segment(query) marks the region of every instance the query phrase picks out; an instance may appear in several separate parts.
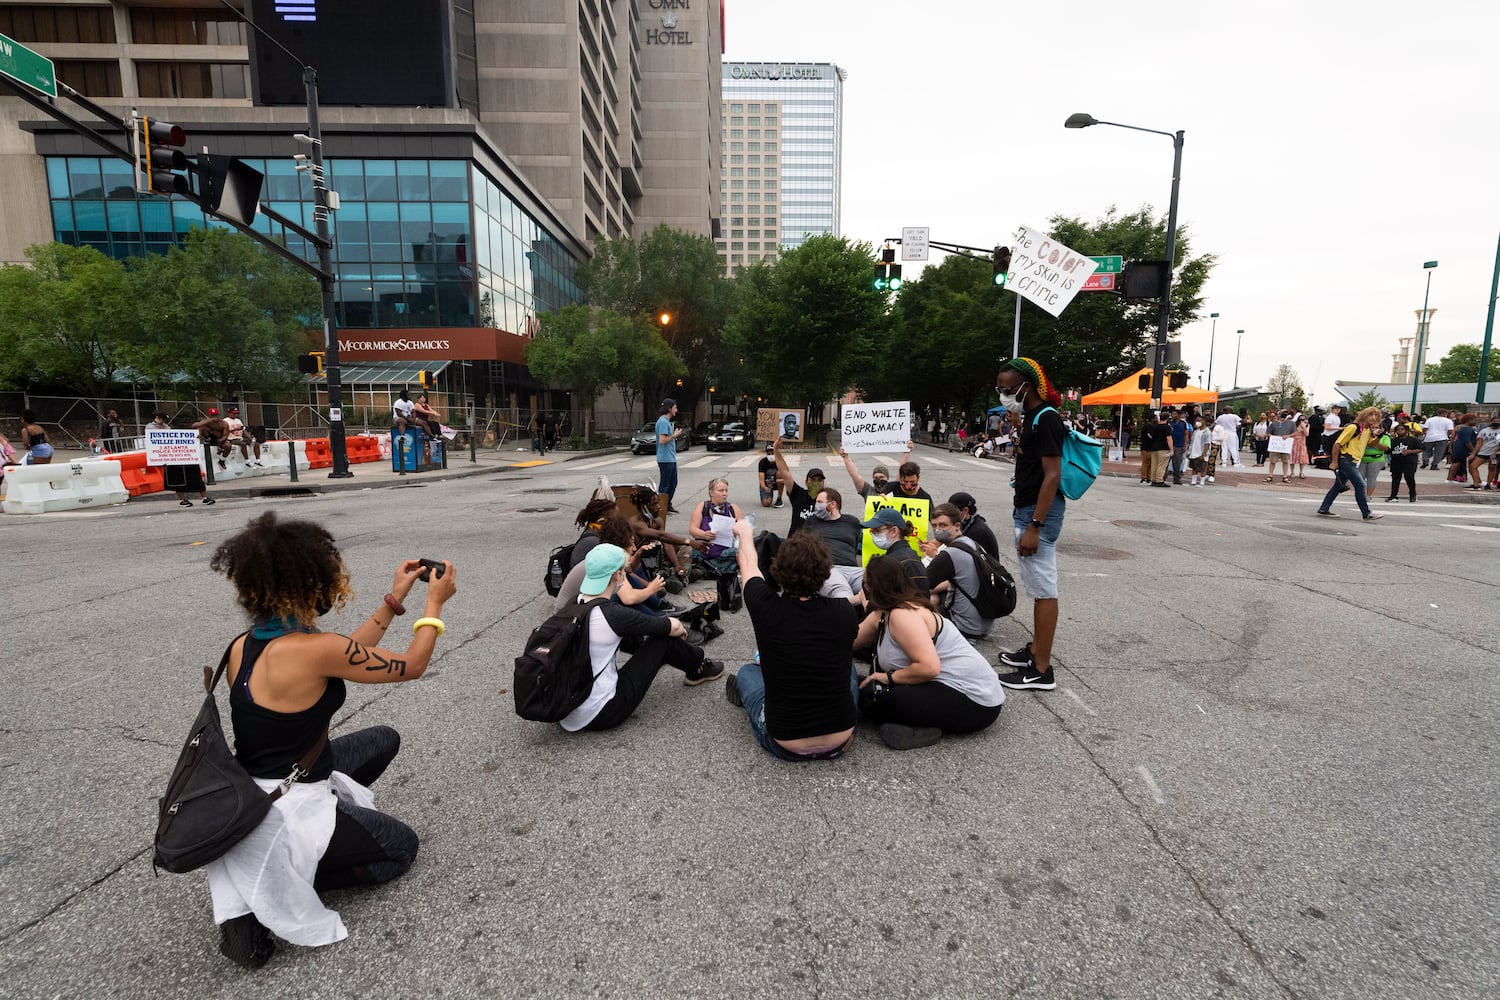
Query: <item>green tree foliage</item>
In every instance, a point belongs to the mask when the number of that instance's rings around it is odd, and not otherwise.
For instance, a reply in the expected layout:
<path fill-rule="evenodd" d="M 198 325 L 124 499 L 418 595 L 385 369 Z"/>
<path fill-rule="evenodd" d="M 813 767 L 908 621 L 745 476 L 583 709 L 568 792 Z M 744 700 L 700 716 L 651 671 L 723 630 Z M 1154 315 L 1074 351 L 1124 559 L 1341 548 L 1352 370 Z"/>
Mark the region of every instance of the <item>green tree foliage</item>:
<path fill-rule="evenodd" d="M 1438 363 L 1427 363 L 1424 367 L 1423 381 L 1427 383 L 1461 383 L 1478 381 L 1482 349 L 1480 344 L 1457 344 L 1448 351 Z"/>
<path fill-rule="evenodd" d="M 297 380 L 296 356 L 308 348 L 309 329 L 320 317 L 320 292 L 316 280 L 244 235 L 221 229 L 190 231 L 181 247 L 147 259 L 139 269 L 141 310 L 151 337 L 151 348 L 143 354 L 140 368 L 152 378 L 165 379 L 181 374 L 196 384 L 230 396 L 240 389 L 269 393 L 288 388 Z"/>
<path fill-rule="evenodd" d="M 142 324 L 133 298 L 134 277 L 122 264 L 94 249 L 53 243 L 33 245 L 25 251 L 30 264 L 0 266 L 0 383 L 18 388 L 41 384 L 69 387 L 95 397 L 105 395 L 121 369 L 133 362 L 143 342 Z"/>
<path fill-rule="evenodd" d="M 1392 404 L 1386 398 L 1377 393 L 1373 388 L 1362 393 L 1350 401 L 1350 414 L 1357 414 L 1363 410 L 1372 406 L 1384 410 L 1389 408 Z"/>
<path fill-rule="evenodd" d="M 700 399 L 715 368 L 725 364 L 722 332 L 733 305 L 733 285 L 724 275 L 724 267 L 711 238 L 673 229 L 663 224 L 641 238 L 598 239 L 592 260 L 578 269 L 577 279 L 588 303 L 629 317 L 654 321 L 665 312 L 671 320 L 661 328 L 665 341 L 683 363 L 685 385 L 675 394 L 686 412 Z M 665 393 L 668 381 L 664 378 L 642 386 L 643 402 L 648 405 Z"/>
<path fill-rule="evenodd" d="M 996 359 L 1009 353 L 1007 316 L 1011 316 L 1011 296 L 993 286 L 991 262 L 952 254 L 922 272 L 921 280 L 904 285 L 895 302 L 896 331 L 893 343 L 919 346 L 909 350 L 897 348 L 883 353 L 873 375 L 861 387 L 868 398 L 910 398 L 919 410 L 924 404 L 957 406 L 969 412 L 988 402 L 995 379 Z M 1008 340 L 1002 349 L 997 338 Z"/>
<path fill-rule="evenodd" d="M 854 244 L 839 236 L 814 236 L 773 264 L 762 262 L 741 272 L 738 281 L 738 307 L 725 329 L 725 343 L 734 353 L 736 367 L 742 357 L 750 376 L 766 398 L 780 404 L 816 407 L 861 383 L 885 348 L 891 325 L 886 294 L 874 291 L 870 279 L 874 252 L 868 243 Z"/>
<path fill-rule="evenodd" d="M 573 304 L 541 318 L 540 332 L 527 346 L 526 363 L 541 382 L 571 387 L 588 416 L 585 422 L 585 440 L 591 439 L 593 402 L 608 388 L 631 378 L 660 377 L 680 364 L 661 338 L 641 317 L 627 317 L 613 311 Z"/>
<path fill-rule="evenodd" d="M 1269 406 L 1278 409 L 1289 408 L 1299 412 L 1306 409 L 1307 396 L 1299 375 L 1292 366 L 1282 363 L 1262 387 L 1262 394 Z"/>
<path fill-rule="evenodd" d="M 629 317 L 610 312 L 613 327 L 617 332 L 619 356 L 614 383 L 619 389 L 627 410 L 633 409 L 638 403 L 650 401 L 651 394 L 662 386 L 673 383 L 688 372 L 685 365 L 664 338 L 660 324 L 639 316 Z"/>

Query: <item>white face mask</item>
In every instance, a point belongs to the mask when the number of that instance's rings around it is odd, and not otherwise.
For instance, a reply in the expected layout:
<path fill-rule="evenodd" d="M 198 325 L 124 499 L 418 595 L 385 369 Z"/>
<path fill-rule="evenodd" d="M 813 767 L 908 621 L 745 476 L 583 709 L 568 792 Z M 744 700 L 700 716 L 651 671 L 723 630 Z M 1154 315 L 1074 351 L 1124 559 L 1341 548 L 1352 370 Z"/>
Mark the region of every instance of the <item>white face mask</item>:
<path fill-rule="evenodd" d="M 1025 397 L 1025 384 L 1015 393 L 1004 389 L 999 390 L 999 396 L 1001 403 L 1009 413 L 1020 415 L 1023 411 L 1023 401 Z"/>
<path fill-rule="evenodd" d="M 872 540 L 876 547 L 882 550 L 889 550 L 896 542 L 898 537 L 883 533 L 872 533 Z"/>
<path fill-rule="evenodd" d="M 815 502 L 814 508 L 812 514 L 813 517 L 826 520 L 830 518 L 831 516 L 828 510 L 828 504 L 825 502 Z"/>

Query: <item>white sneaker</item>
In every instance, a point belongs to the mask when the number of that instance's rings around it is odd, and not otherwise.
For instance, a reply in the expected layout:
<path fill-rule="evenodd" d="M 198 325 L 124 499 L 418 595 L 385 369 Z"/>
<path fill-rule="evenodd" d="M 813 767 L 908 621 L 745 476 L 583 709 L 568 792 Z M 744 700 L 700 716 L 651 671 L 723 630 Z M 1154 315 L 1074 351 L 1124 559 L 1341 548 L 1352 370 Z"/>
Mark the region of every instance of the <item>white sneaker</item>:
<path fill-rule="evenodd" d="M 1204 485 L 1204 483 L 1200 481 L 1198 482 L 1194 482 L 1193 485 L 1200 488 Z"/>
<path fill-rule="evenodd" d="M 1211 475 L 1207 477 L 1207 482 L 1211 483 L 1215 482 L 1215 477 Z"/>

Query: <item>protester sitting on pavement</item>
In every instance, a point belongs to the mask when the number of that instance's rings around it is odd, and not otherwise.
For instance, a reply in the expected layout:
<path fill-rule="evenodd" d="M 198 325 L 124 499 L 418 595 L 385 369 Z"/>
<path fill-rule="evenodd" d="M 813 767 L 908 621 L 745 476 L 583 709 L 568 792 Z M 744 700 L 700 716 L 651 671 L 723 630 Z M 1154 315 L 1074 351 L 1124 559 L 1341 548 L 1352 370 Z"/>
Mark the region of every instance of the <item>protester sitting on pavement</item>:
<path fill-rule="evenodd" d="M 883 506 L 873 517 L 861 524 L 863 528 L 869 529 L 873 543 L 883 552 L 879 555 L 871 558 L 870 565 L 882 560 L 889 560 L 892 564 L 899 565 L 925 600 L 929 593 L 929 585 L 925 566 L 921 557 L 908 541 L 908 536 L 913 534 L 913 529 L 896 508 Z"/>
<path fill-rule="evenodd" d="M 599 534 L 606 520 L 617 514 L 617 504 L 612 496 L 595 496 L 579 512 L 575 519 L 575 525 L 582 532 L 574 545 L 570 556 L 569 565 L 570 569 L 582 563 L 590 550 L 600 542 Z"/>
<path fill-rule="evenodd" d="M 774 443 L 766 443 L 763 456 L 758 462 L 757 471 L 759 482 L 759 498 L 762 506 L 780 508 L 784 505 L 785 484 L 780 478 L 774 456 L 775 450 Z"/>
<path fill-rule="evenodd" d="M 811 514 L 815 504 L 815 497 L 823 487 L 825 480 L 823 469 L 817 467 L 809 468 L 805 478 L 805 486 L 797 484 L 781 451 L 781 440 L 777 439 L 773 444 L 773 457 L 775 461 L 779 481 L 789 485 L 792 513 L 787 535 L 789 537 L 797 531 Z"/>
<path fill-rule="evenodd" d="M 877 725 L 880 736 L 892 749 L 905 750 L 935 744 L 943 735 L 978 732 L 997 720 L 1006 697 L 993 668 L 951 623 L 932 610 L 909 576 L 884 558 L 872 560 L 866 572 L 865 589 L 868 612 L 855 637 L 856 648 L 873 642 L 876 650 L 871 673 L 860 683 L 860 712 Z"/>
<path fill-rule="evenodd" d="M 227 433 L 224 444 L 224 449 L 221 453 L 220 468 L 226 468 L 222 457 L 228 454 L 229 449 L 237 445 L 241 451 L 242 461 L 253 467 L 263 467 L 260 461 L 260 442 L 253 437 L 249 443 L 254 447 L 254 460 L 250 460 L 250 453 L 247 446 L 245 425 L 240 417 L 240 410 L 238 406 L 230 406 L 226 417 Z"/>
<path fill-rule="evenodd" d="M 648 577 L 640 572 L 639 565 L 646 551 L 639 547 L 632 520 L 616 514 L 605 519 L 597 531 L 595 544 L 610 544 L 618 546 L 627 553 L 626 573 L 628 581 L 615 593 L 615 599 L 630 606 L 638 606 L 652 613 L 664 613 L 675 609 L 662 598 L 666 583 L 659 577 L 652 575 Z M 560 612 L 575 604 L 586 573 L 585 559 L 572 566 L 562 584 L 554 603 L 554 610 Z"/>
<path fill-rule="evenodd" d="M 1316 514 L 1329 517 L 1339 516 L 1329 508 L 1340 493 L 1353 489 L 1358 507 L 1365 520 L 1379 519 L 1384 515 L 1371 512 L 1367 500 L 1364 477 L 1360 474 L 1359 467 L 1372 432 L 1379 426 L 1381 415 L 1377 407 L 1369 407 L 1359 413 L 1354 421 L 1340 430 L 1333 445 L 1332 459 L 1335 464 L 1335 482 L 1323 499 Z"/>
<path fill-rule="evenodd" d="M 23 448 L 27 453 L 23 464 L 33 465 L 50 464 L 54 453 L 53 447 L 48 441 L 44 429 L 38 424 L 32 411 L 26 409 L 21 416 L 21 440 Z"/>
<path fill-rule="evenodd" d="M 708 497 L 693 508 L 688 519 L 689 533 L 693 539 L 707 543 L 707 548 L 702 550 L 694 548 L 691 558 L 694 566 L 707 575 L 717 576 L 734 572 L 734 541 L 732 533 L 733 523 L 743 520 L 745 516 L 741 508 L 729 500 L 729 484 L 725 478 L 715 478 L 709 482 Z"/>
<path fill-rule="evenodd" d="M 657 512 L 658 494 L 648 487 L 642 486 L 630 495 L 638 513 L 632 524 L 637 536 L 643 543 L 658 542 L 662 545 L 661 552 L 673 571 L 667 582 L 667 589 L 673 593 L 681 592 L 687 580 L 691 564 L 691 551 L 696 550 L 706 553 L 709 543 L 703 540 L 685 537 L 666 531 L 666 518 Z"/>
<path fill-rule="evenodd" d="M 995 620 L 982 616 L 973 602 L 980 585 L 980 572 L 975 556 L 980 550 L 976 542 L 963 536 L 960 529 L 961 515 L 957 507 L 944 503 L 932 509 L 930 524 L 931 537 L 922 546 L 923 555 L 928 556 L 926 571 L 933 607 L 947 616 L 969 641 L 978 641 L 989 635 Z"/>
<path fill-rule="evenodd" d="M 612 599 L 626 582 L 624 549 L 612 544 L 600 544 L 591 551 L 585 561 L 586 573 L 578 595 L 580 603 L 603 597 L 606 602 L 589 610 L 587 628 L 594 681 L 588 698 L 559 723 L 565 732 L 612 729 L 625 721 L 643 701 L 661 667 L 666 664 L 684 672 L 684 684 L 694 686 L 723 677 L 724 664 L 705 658 L 702 648 L 687 641 L 685 625 L 674 617 L 647 614 Z M 629 660 L 621 666 L 619 656 L 622 639 L 635 635 L 643 639 Z"/>
<path fill-rule="evenodd" d="M 746 712 L 755 740 L 775 758 L 792 761 L 839 758 L 849 748 L 855 732 L 858 676 L 850 656 L 858 628 L 858 611 L 847 601 L 818 594 L 833 565 L 827 547 L 811 530 L 797 533 L 780 546 L 771 567 L 782 593 L 778 596 L 761 573 L 749 523 L 739 521 L 734 530 L 739 539 L 738 564 L 758 651 L 756 659 L 726 679 L 726 699 Z"/>
<path fill-rule="evenodd" d="M 840 455 L 845 465 L 846 472 L 850 477 L 856 492 L 863 498 L 888 492 L 889 478 L 889 470 L 884 464 L 878 464 L 873 467 L 870 479 L 866 481 L 859 473 L 853 460 L 847 452 L 841 449 Z M 901 463 L 908 462 L 915 443 L 909 440 L 901 459 Z"/>
<path fill-rule="evenodd" d="M 832 565 L 827 579 L 819 592 L 824 596 L 851 598 L 860 592 L 863 573 L 861 562 L 862 525 L 859 517 L 843 513 L 841 492 L 825 485 L 817 494 L 811 515 L 803 524 L 801 530 L 821 539 L 828 551 Z"/>
<path fill-rule="evenodd" d="M 209 565 L 234 583 L 240 604 L 253 618 L 253 629 L 231 645 L 227 678 L 236 758 L 264 790 L 272 791 L 326 734 L 331 719 L 346 699 L 346 681 L 373 684 L 416 680 L 424 674 L 444 627 L 440 614 L 456 592 L 456 569 L 448 562 L 427 581 L 424 616 L 414 622 L 412 639 L 404 651 L 382 647 L 383 639 L 424 567 L 414 558 L 399 563 L 390 589 L 373 614 L 346 636 L 318 630 L 317 618 L 352 599 L 348 570 L 329 532 L 308 521 L 281 521 L 270 511 L 218 547 Z M 281 795 L 258 827 L 206 870 L 223 954 L 245 967 L 261 967 L 276 948 L 272 934 L 304 947 L 331 944 L 348 936 L 342 920 L 319 900 L 318 892 L 386 882 L 408 871 L 416 856 L 419 838 L 405 823 L 376 810 L 368 788 L 385 770 L 400 748 L 399 733 L 387 726 L 375 726 L 331 738 L 313 766 Z"/>
<path fill-rule="evenodd" d="M 978 513 L 977 502 L 971 493 L 961 491 L 953 494 L 948 498 L 947 503 L 957 508 L 960 513 L 960 524 L 963 535 L 972 539 L 985 551 L 998 560 L 1000 556 L 999 544 L 997 538 L 983 516 Z"/>

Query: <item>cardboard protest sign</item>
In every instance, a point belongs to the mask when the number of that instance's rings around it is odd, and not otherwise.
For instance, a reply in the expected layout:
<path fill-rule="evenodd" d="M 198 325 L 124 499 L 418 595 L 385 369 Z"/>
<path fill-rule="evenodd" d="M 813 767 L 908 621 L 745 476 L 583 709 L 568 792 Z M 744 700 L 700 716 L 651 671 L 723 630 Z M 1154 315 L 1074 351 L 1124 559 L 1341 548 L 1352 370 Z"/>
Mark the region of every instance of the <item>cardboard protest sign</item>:
<path fill-rule="evenodd" d="M 185 430 L 147 426 L 145 430 L 147 462 L 150 466 L 185 465 L 201 465 L 202 453 L 198 430 Z"/>
<path fill-rule="evenodd" d="M 869 496 L 866 500 L 864 520 L 868 521 L 879 510 L 885 507 L 894 507 L 915 530 L 915 534 L 908 536 L 907 540 L 920 554 L 919 543 L 928 538 L 930 515 L 930 502 L 926 500 L 907 498 L 896 495 Z M 873 544 L 869 530 L 865 530 L 862 540 L 862 565 L 867 565 L 872 557 L 881 554 L 881 550 Z"/>
<path fill-rule="evenodd" d="M 756 438 L 758 442 L 771 443 L 778 439 L 800 442 L 804 439 L 805 427 L 805 410 L 763 407 L 757 410 Z"/>
<path fill-rule="evenodd" d="M 1017 228 L 1012 240 L 1012 268 L 1005 287 L 1035 303 L 1055 317 L 1061 313 L 1100 265 L 1090 257 L 1078 253 L 1047 235 L 1045 231 L 1024 225 Z"/>
<path fill-rule="evenodd" d="M 847 404 L 842 407 L 841 448 L 850 454 L 889 451 L 904 452 L 911 437 L 910 408 L 909 401 Z"/>

